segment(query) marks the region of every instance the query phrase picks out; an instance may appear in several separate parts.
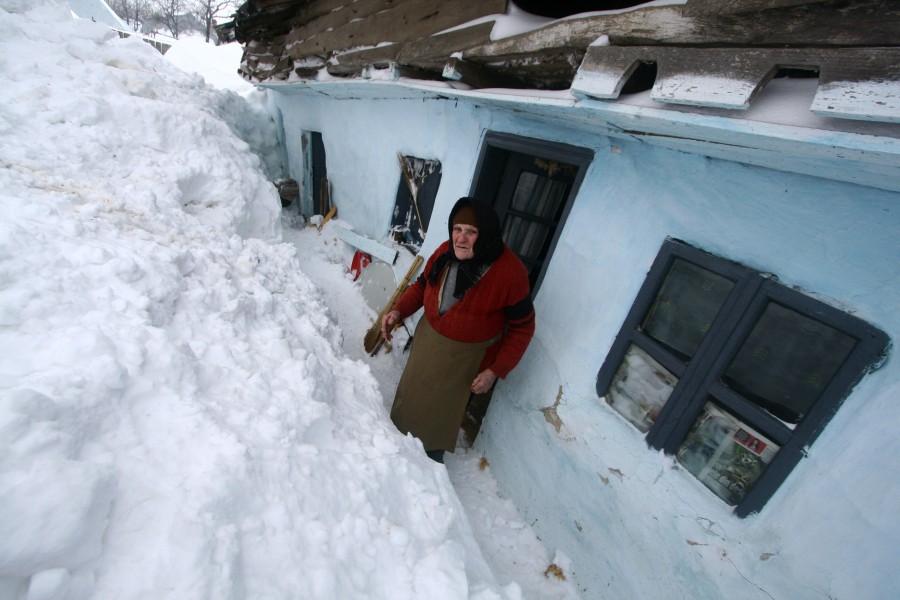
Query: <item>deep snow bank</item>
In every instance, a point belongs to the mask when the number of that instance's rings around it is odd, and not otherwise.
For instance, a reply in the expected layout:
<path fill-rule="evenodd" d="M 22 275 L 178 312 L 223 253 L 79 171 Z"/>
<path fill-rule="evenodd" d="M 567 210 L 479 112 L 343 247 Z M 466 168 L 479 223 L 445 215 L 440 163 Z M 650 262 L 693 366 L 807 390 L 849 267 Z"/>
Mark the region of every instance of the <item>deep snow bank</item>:
<path fill-rule="evenodd" d="M 97 23 L 72 21 L 67 10 L 45 1 L 0 1 L 0 355 L 0 598 L 410 598 L 519 597 L 516 584 L 500 589 L 482 559 L 445 472 L 422 455 L 419 443 L 399 435 L 389 421 L 369 369 L 340 353 L 340 333 L 291 246 L 270 243 L 279 237 L 279 200 L 252 148 L 233 133 L 253 129 L 254 111 L 172 67 L 140 40 L 120 40 Z"/>

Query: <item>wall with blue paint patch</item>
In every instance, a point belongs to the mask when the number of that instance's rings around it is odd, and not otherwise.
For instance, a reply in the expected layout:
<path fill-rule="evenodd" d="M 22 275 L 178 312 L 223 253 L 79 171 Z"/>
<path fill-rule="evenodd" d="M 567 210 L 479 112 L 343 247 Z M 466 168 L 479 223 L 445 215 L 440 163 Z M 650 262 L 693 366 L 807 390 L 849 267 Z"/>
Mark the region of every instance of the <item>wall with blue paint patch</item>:
<path fill-rule="evenodd" d="M 898 288 L 900 281 L 900 193 L 663 148 L 632 137 L 612 137 L 602 112 L 567 124 L 558 111 L 489 109 L 477 98 L 449 98 L 407 90 L 407 97 L 382 97 L 358 87 L 342 98 L 309 90 L 271 94 L 284 119 L 292 177 L 303 172 L 299 135 L 303 129 L 323 132 L 333 196 L 340 217 L 361 233 L 377 239 L 386 235 L 399 178 L 396 152 L 440 160 L 444 170 L 432 223 L 443 223 L 453 202 L 469 190 L 484 132 L 491 130 L 583 146 L 596 152 L 536 300 L 538 332 L 521 365 L 498 388 L 476 447 L 488 456 L 494 475 L 551 551 L 557 548 L 571 559 L 571 573 L 586 598 L 884 598 L 900 589 L 895 556 L 900 524 L 895 498 L 900 497 L 900 443 L 894 431 L 900 422 L 900 370 L 893 359 L 862 380 L 794 471 L 760 513 L 741 520 L 691 476 L 675 467 L 671 458 L 647 448 L 642 435 L 598 398 L 594 388 L 599 368 L 664 238 L 671 236 L 763 272 L 872 323 L 896 340 L 900 331 Z M 433 227 L 422 251 L 427 255 L 443 240 L 444 229 Z M 809 157 L 828 169 L 820 145 L 808 145 Z"/>

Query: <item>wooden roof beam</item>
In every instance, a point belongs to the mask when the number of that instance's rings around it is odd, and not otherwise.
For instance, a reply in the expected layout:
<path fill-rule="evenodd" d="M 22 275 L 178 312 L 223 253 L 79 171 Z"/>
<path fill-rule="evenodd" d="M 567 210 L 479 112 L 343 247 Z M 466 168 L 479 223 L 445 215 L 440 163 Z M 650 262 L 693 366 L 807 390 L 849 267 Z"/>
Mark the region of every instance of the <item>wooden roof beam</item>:
<path fill-rule="evenodd" d="M 389 62 L 422 66 L 431 64 L 438 73 L 442 71 L 444 63 L 459 49 L 473 46 L 489 41 L 494 20 L 480 24 L 436 35 L 428 36 L 405 42 L 346 52 L 337 53 L 334 57 L 334 61 L 338 67 L 349 72 L 361 69 L 370 64 L 377 64 Z"/>
<path fill-rule="evenodd" d="M 586 48 L 604 34 L 613 46 L 685 45 L 719 47 L 759 46 L 761 41 L 771 47 L 786 45 L 791 46 L 830 47 L 858 45 L 863 46 L 897 46 L 900 27 L 900 4 L 894 0 L 858 0 L 850 3 L 836 2 L 806 2 L 801 6 L 788 6 L 750 13 L 730 14 L 714 11 L 693 14 L 686 10 L 687 5 L 649 7 L 627 12 L 559 20 L 539 29 L 468 49 L 463 55 L 464 59 L 482 63 L 529 55 L 552 48 L 573 47 Z"/>
<path fill-rule="evenodd" d="M 764 10 L 810 5 L 829 2 L 833 0 L 688 0 L 684 7 L 684 13 L 689 15 L 712 14 L 732 14 L 749 13 Z"/>
<path fill-rule="evenodd" d="M 475 89 L 491 88 L 522 88 L 522 81 L 503 75 L 473 63 L 456 58 L 451 58 L 443 65 L 442 74 L 444 79 L 461 82 Z"/>
<path fill-rule="evenodd" d="M 365 19 L 353 20 L 327 31 L 320 30 L 302 40 L 296 35 L 289 36 L 287 43 L 289 55 L 294 59 L 310 54 L 316 54 L 363 46 L 376 46 L 385 42 L 405 42 L 429 36 L 487 15 L 506 12 L 506 0 L 483 0 L 476 2 L 465 0 L 404 0 L 394 4 L 393 8 L 376 12 Z"/>
<path fill-rule="evenodd" d="M 900 122 L 900 47 L 795 49 L 787 48 L 688 48 L 651 46 L 639 47 L 613 47 L 591 46 L 572 84 L 571 91 L 578 98 L 617 99 L 625 83 L 641 62 L 657 63 L 657 75 L 650 97 L 657 102 L 731 109 L 747 109 L 754 98 L 779 69 L 796 68 L 819 71 L 819 87 L 812 105 L 813 112 L 825 116 L 893 122 Z"/>

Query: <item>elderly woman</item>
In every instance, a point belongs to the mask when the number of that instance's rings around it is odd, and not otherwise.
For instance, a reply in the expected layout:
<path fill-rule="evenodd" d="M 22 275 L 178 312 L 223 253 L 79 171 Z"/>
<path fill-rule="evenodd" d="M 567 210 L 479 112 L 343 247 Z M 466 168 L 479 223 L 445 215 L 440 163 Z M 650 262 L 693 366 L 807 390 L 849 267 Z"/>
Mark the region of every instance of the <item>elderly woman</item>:
<path fill-rule="evenodd" d="M 423 272 L 382 319 L 382 334 L 389 341 L 393 327 L 424 306 L 424 315 L 416 328 L 409 359 L 399 383 L 390 417 L 400 431 L 420 438 L 430 458 L 442 463 L 444 451 L 453 452 L 470 394 L 482 394 L 490 391 L 498 377 L 503 378 L 518 364 L 534 333 L 535 315 L 531 300 L 529 280 L 524 265 L 502 240 L 498 216 L 490 205 L 466 196 L 455 203 L 448 220 L 449 237 L 430 257 Z"/>

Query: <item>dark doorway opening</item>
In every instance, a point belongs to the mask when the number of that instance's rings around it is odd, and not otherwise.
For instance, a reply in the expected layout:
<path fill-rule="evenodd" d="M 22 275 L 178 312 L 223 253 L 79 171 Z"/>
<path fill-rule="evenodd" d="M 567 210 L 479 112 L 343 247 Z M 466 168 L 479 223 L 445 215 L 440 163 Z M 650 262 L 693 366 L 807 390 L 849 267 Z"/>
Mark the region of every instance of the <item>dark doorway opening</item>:
<path fill-rule="evenodd" d="M 500 218 L 504 240 L 523 262 L 528 270 L 533 297 L 538 291 L 550 262 L 551 257 L 586 171 L 594 156 L 592 150 L 565 144 L 501 133 L 488 132 L 485 137 L 470 194 L 486 202 L 493 204 Z M 462 427 L 470 443 L 475 441 L 490 403 L 493 389 L 486 393 L 470 397 Z"/>
<path fill-rule="evenodd" d="M 593 158 L 593 151 L 575 146 L 507 134 L 489 132 L 485 137 L 472 188 L 471 195 L 493 204 L 500 218 L 504 240 L 519 257 L 528 269 L 533 295 L 537 293 L 550 261 L 555 246 L 587 168 Z"/>
<path fill-rule="evenodd" d="M 326 157 L 322 134 L 313 130 L 310 134 L 310 161 L 312 185 L 312 195 L 313 203 L 312 210 L 313 214 L 324 214 L 329 209 L 323 205 L 327 200 L 327 195 L 329 191 L 327 185 L 327 176 Z M 322 197 L 324 189 L 326 196 Z"/>

